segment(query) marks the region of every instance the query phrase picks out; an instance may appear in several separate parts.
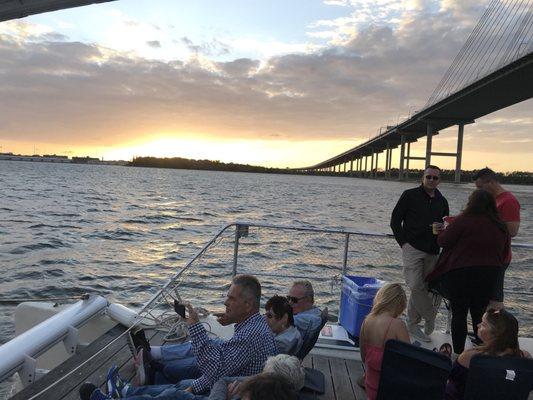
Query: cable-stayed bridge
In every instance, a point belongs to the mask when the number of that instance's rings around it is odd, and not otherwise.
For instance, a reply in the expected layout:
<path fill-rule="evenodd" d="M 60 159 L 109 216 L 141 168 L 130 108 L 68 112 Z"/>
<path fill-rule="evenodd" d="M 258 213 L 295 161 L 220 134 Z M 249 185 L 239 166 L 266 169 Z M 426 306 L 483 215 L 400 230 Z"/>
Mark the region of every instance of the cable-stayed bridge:
<path fill-rule="evenodd" d="M 424 160 L 426 166 L 430 164 L 433 157 L 452 157 L 456 158 L 455 183 L 460 181 L 464 125 L 474 123 L 476 119 L 533 97 L 533 1 L 515 0 L 511 1 L 493 0 L 484 13 L 473 31 L 430 97 L 424 108 L 395 126 L 388 126 L 386 130 L 369 140 L 343 153 L 312 166 L 297 169 L 303 171 L 342 172 L 360 176 L 376 177 L 379 154 L 385 152 L 384 176 L 391 179 L 393 149 L 399 148 L 398 179 L 404 179 L 409 168 L 409 160 Z M 441 130 L 458 125 L 457 146 L 455 153 L 434 152 L 432 148 L 432 138 Z M 424 156 L 411 156 L 411 144 L 424 136 L 426 141 L 426 151 Z"/>
<path fill-rule="evenodd" d="M 18 18 L 22 18 L 30 15 L 81 6 L 98 3 L 103 3 L 115 0 L 0 0 L 0 22 Z"/>
<path fill-rule="evenodd" d="M 397 125 L 388 127 L 385 131 L 365 142 L 345 152 L 313 166 L 297 169 L 302 171 L 347 172 L 360 176 L 376 177 L 379 155 L 385 151 L 385 177 L 391 178 L 393 149 L 399 149 L 398 179 L 403 179 L 408 172 L 410 160 L 423 160 L 427 166 L 433 157 L 452 157 L 456 158 L 455 181 L 460 183 L 460 177 L 464 126 L 483 116 L 533 97 L 533 0 L 492 0 L 473 31 L 429 99 L 424 108 Z M 24 17 L 33 14 L 115 0 L 0 0 L 0 21 Z M 435 152 L 432 148 L 432 138 L 442 130 L 457 125 L 458 129 L 456 153 Z M 426 151 L 424 156 L 411 156 L 411 143 L 425 137 Z"/>

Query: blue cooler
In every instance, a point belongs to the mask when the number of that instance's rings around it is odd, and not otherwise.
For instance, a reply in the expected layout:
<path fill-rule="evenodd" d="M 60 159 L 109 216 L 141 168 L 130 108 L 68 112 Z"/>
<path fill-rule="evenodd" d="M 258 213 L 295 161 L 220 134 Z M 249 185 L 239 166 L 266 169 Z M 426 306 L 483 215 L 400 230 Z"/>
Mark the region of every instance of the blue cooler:
<path fill-rule="evenodd" d="M 378 290 L 383 286 L 384 282 L 378 279 L 369 277 L 347 276 L 343 276 L 343 283 L 341 296 L 340 315 L 340 325 L 344 327 L 352 336 L 359 337 L 362 323 L 371 310 L 374 298 Z"/>

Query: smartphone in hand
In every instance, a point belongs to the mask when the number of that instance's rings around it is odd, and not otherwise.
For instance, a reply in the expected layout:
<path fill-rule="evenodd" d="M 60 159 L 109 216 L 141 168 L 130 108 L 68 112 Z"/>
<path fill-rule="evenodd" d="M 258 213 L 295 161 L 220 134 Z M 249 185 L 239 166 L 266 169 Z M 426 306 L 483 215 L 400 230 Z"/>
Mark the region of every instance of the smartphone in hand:
<path fill-rule="evenodd" d="M 185 305 L 181 303 L 180 304 L 178 300 L 174 300 L 174 308 L 175 312 L 183 318 L 185 318 Z"/>

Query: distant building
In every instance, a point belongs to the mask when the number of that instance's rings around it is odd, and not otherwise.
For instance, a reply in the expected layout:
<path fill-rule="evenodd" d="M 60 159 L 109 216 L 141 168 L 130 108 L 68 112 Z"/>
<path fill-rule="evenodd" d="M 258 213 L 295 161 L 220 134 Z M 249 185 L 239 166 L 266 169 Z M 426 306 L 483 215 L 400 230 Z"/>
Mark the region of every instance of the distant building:
<path fill-rule="evenodd" d="M 101 163 L 100 159 L 98 158 L 86 156 L 87 157 L 72 157 L 72 163 L 85 164 L 97 164 Z"/>

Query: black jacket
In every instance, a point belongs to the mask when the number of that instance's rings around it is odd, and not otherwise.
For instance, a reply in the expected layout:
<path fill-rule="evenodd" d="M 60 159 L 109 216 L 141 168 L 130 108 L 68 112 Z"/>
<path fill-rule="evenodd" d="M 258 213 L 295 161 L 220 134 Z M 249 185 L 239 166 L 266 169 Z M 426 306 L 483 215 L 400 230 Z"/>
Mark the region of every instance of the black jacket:
<path fill-rule="evenodd" d="M 401 246 L 407 242 L 416 249 L 432 254 L 438 254 L 440 250 L 436 240 L 438 235 L 433 235 L 431 224 L 434 222 L 442 222 L 443 217 L 449 215 L 449 209 L 448 202 L 440 192 L 436 188 L 433 198 L 428 195 L 421 184 L 419 187 L 404 191 L 397 203 L 392 213 L 390 226 L 398 243 Z"/>

